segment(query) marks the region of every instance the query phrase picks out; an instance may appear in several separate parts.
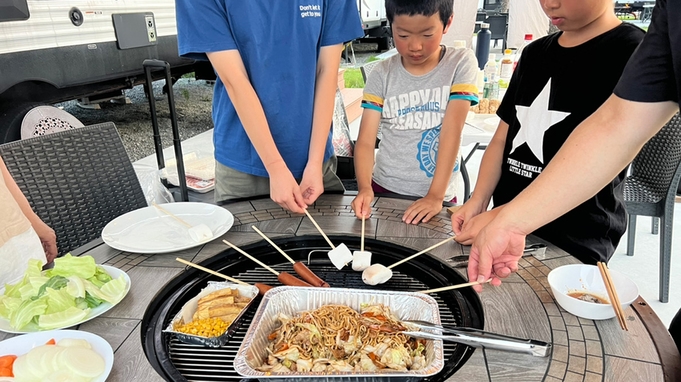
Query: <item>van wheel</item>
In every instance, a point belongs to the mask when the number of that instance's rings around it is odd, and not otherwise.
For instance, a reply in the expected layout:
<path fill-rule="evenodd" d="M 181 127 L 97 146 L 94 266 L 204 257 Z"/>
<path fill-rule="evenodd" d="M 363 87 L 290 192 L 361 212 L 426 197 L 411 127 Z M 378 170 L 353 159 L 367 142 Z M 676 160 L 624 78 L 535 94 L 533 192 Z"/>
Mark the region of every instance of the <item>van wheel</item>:
<path fill-rule="evenodd" d="M 23 102 L 12 105 L 6 103 L 4 104 L 0 104 L 0 143 L 5 143 L 20 140 L 21 136 L 21 127 L 24 116 L 35 107 L 45 105 L 44 103 L 36 102 Z"/>

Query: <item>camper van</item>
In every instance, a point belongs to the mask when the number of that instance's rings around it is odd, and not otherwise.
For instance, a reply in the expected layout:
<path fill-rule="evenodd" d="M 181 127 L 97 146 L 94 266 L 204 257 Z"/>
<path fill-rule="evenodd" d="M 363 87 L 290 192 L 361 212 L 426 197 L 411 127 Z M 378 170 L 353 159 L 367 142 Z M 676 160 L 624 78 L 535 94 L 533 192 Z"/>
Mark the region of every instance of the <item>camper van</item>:
<path fill-rule="evenodd" d="M 357 0 L 357 4 L 365 36 L 360 42 L 378 42 L 378 51 L 384 51 L 394 47 L 392 35 L 385 11 L 385 4 L 384 0 Z"/>
<path fill-rule="evenodd" d="M 182 58 L 178 55 L 174 0 L 0 0 L 0 143 L 17 139 L 23 116 L 33 107 L 72 99 L 106 97 L 144 82 L 143 60 L 151 58 L 169 62 L 174 77 L 193 71 L 194 61 Z"/>

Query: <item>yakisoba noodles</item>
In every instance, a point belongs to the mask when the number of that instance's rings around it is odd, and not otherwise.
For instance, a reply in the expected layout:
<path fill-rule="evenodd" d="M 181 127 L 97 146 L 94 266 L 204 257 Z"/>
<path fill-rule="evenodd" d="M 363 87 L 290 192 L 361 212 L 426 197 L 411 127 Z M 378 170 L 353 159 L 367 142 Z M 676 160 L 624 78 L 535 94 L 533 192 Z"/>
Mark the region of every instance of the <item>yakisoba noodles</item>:
<path fill-rule="evenodd" d="M 360 313 L 344 305 L 327 305 L 315 310 L 303 312 L 295 317 L 279 314 L 278 319 L 282 322 L 281 326 L 269 335 L 268 356 L 265 364 L 257 370 L 275 373 L 304 372 L 332 372 L 336 371 L 353 372 L 379 371 L 383 369 L 406 370 L 417 370 L 425 367 L 425 341 L 413 339 L 399 332 L 406 330 L 385 305 L 374 305 L 362 306 Z"/>

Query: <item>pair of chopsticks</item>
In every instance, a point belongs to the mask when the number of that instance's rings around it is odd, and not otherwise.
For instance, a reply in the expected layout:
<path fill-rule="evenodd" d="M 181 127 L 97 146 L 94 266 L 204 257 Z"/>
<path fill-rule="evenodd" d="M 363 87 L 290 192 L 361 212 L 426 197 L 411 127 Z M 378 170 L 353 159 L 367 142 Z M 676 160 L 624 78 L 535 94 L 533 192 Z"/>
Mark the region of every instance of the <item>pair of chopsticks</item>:
<path fill-rule="evenodd" d="M 623 330 L 628 331 L 624 312 L 622 309 L 620 301 L 616 290 L 610 274 L 609 270 L 604 262 L 598 262 L 597 265 L 601 274 L 603 281 L 610 299 L 610 303 L 614 310 L 620 325 Z"/>

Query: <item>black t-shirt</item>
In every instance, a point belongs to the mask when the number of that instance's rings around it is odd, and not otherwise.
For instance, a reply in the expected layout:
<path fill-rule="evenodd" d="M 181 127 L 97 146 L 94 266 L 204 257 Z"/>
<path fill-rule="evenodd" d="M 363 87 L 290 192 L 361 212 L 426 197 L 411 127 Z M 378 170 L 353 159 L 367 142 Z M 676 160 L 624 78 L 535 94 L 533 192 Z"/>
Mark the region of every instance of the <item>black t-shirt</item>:
<path fill-rule="evenodd" d="M 646 36 L 626 67 L 621 80 L 615 89 L 614 93 L 621 98 L 632 101 L 643 102 L 681 101 L 681 0 L 657 0 L 654 8 L 650 25 Z"/>
<path fill-rule="evenodd" d="M 526 47 L 498 112 L 499 117 L 510 125 L 505 144 L 501 177 L 493 195 L 494 206 L 500 206 L 510 201 L 529 185 L 543 170 L 572 132 L 580 123 L 598 109 L 612 93 L 628 60 L 645 33 L 633 25 L 625 23 L 576 47 L 564 48 L 558 42 L 561 32 L 544 37 Z M 613 253 L 626 227 L 626 215 L 622 198 L 624 171 L 595 196 L 554 221 L 536 230 L 534 234 L 556 245 L 584 262 L 606 261 Z"/>

